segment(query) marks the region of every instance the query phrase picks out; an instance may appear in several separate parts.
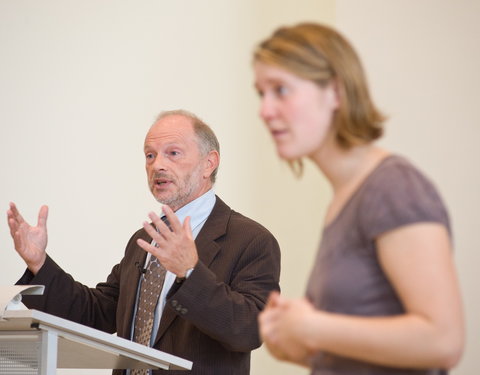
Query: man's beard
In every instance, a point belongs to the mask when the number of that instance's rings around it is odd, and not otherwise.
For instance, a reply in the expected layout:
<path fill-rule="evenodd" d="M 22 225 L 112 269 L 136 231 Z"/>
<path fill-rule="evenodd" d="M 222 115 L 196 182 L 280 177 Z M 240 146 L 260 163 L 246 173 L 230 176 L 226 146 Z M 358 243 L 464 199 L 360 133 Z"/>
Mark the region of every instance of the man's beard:
<path fill-rule="evenodd" d="M 176 210 L 182 207 L 197 197 L 193 197 L 193 193 L 198 190 L 199 186 L 200 176 L 200 172 L 199 168 L 196 168 L 181 181 L 181 184 L 177 183 L 179 181 L 162 172 L 154 174 L 152 179 L 150 182 L 150 188 L 153 194 L 155 182 L 154 184 L 154 180 L 158 178 L 164 178 L 174 182 L 178 189 L 169 196 L 163 197 L 158 197 L 154 195 L 155 199 L 160 203 L 168 206 Z"/>

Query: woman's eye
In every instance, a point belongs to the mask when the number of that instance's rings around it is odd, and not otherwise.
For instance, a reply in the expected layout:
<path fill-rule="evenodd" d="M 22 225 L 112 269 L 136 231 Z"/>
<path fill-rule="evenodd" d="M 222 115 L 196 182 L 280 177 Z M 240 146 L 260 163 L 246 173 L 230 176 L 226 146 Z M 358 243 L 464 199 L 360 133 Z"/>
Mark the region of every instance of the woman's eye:
<path fill-rule="evenodd" d="M 285 86 L 281 85 L 280 85 L 275 88 L 276 95 L 277 94 L 279 96 L 286 96 L 284 95 L 288 94 L 288 90 Z"/>

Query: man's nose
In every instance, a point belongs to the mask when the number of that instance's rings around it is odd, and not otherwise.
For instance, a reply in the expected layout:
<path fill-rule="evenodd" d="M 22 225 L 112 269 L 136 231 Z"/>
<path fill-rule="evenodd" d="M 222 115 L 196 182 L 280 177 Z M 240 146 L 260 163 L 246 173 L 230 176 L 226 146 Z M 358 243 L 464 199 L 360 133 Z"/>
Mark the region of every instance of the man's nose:
<path fill-rule="evenodd" d="M 158 170 L 166 170 L 166 163 L 167 159 L 166 156 L 160 153 L 158 154 L 157 154 L 152 164 L 153 169 L 157 171 Z"/>

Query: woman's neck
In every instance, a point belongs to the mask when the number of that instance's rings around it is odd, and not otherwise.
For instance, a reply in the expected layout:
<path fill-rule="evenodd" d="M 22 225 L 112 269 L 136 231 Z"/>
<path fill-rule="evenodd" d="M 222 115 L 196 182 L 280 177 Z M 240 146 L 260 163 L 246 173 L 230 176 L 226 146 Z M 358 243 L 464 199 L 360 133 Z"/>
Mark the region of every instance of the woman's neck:
<path fill-rule="evenodd" d="M 310 156 L 311 160 L 317 165 L 330 182 L 333 188 L 333 196 L 326 213 L 325 220 L 326 225 L 332 223 L 355 192 L 363 182 L 385 157 L 389 155 L 388 151 L 371 144 L 353 147 L 347 150 L 340 148 L 336 142 L 326 143 L 315 154 Z"/>
<path fill-rule="evenodd" d="M 332 140 L 326 143 L 314 154 L 309 157 L 319 168 L 330 182 L 333 188 L 334 194 L 350 188 L 359 184 L 390 152 L 377 146 L 372 143 L 359 146 L 355 146 L 349 149 L 344 149 L 339 146 L 336 141 Z"/>

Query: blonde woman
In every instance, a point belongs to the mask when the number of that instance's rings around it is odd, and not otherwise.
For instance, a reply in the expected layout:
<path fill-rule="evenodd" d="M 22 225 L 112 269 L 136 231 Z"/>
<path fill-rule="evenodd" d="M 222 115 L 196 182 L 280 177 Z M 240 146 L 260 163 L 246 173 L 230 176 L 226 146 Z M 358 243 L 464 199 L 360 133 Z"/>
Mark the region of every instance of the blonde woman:
<path fill-rule="evenodd" d="M 381 137 L 384 118 L 372 102 L 361 63 L 348 41 L 332 28 L 316 24 L 301 24 L 278 29 L 271 37 L 259 44 L 254 53 L 255 85 L 260 97 L 260 114 L 275 143 L 279 157 L 290 163 L 296 173 L 301 174 L 303 157 L 310 159 L 331 183 L 333 196 L 326 215 L 322 238 L 306 291 L 306 298 L 290 300 L 274 292 L 259 319 L 261 336 L 271 353 L 277 358 L 310 367 L 313 374 L 444 374 L 459 361 L 463 350 L 464 336 L 462 304 L 452 256 L 451 232 L 447 211 L 436 189 L 429 179 L 406 159 L 377 146 L 374 141 Z"/>

